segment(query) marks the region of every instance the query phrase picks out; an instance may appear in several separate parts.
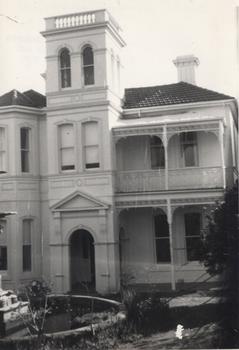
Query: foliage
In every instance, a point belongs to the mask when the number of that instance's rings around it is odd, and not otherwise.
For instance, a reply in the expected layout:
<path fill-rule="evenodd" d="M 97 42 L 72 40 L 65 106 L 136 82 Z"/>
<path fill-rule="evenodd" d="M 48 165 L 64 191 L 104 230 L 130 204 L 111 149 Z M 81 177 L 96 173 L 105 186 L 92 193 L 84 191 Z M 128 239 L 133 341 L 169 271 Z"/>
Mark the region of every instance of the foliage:
<path fill-rule="evenodd" d="M 127 320 L 129 329 L 133 331 L 140 332 L 145 335 L 157 330 L 164 330 L 170 328 L 171 321 L 169 307 L 166 301 L 162 300 L 157 294 L 150 294 L 145 295 L 141 294 L 137 294 L 132 290 L 128 289 L 124 291 L 124 303 L 126 307 L 127 313 Z"/>
<path fill-rule="evenodd" d="M 211 216 L 208 216 L 208 224 L 204 233 L 203 245 L 200 259 L 204 264 L 207 270 L 210 275 L 216 275 L 226 271 L 230 274 L 234 274 L 234 278 L 236 277 L 235 273 L 238 266 L 239 249 L 238 230 L 238 181 L 232 189 L 228 190 L 225 194 L 224 201 L 222 204 L 217 204 L 216 208 Z"/>
<path fill-rule="evenodd" d="M 44 332 L 44 327 L 47 314 L 50 313 L 48 302 L 48 295 L 51 291 L 50 288 L 45 281 L 34 280 L 29 284 L 20 288 L 18 294 L 19 294 L 19 298 L 25 301 L 27 300 L 29 304 L 27 313 L 21 313 L 21 309 L 20 306 L 18 312 L 30 335 L 38 335 L 39 338 Z"/>
<path fill-rule="evenodd" d="M 223 321 L 221 325 L 224 333 L 220 332 L 219 336 L 223 348 L 239 347 L 238 331 L 239 332 L 238 316 L 239 304 L 239 276 L 238 272 L 239 264 L 239 244 L 238 221 L 238 182 L 236 182 L 232 189 L 229 190 L 225 193 L 224 202 L 216 207 L 213 213 L 213 215 L 208 217 L 208 224 L 204 234 L 203 247 L 201 254 L 201 260 L 204 264 L 208 273 L 212 276 L 223 273 L 223 277 L 224 287 L 227 291 L 226 295 L 227 299 L 226 308 Z"/>

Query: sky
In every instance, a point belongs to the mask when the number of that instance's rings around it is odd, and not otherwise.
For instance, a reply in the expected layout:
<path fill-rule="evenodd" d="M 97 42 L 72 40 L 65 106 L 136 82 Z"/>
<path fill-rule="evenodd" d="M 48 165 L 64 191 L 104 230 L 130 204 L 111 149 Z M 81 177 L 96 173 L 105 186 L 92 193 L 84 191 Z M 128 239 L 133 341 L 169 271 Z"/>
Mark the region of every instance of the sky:
<path fill-rule="evenodd" d="M 234 96 L 239 98 L 239 84 L 237 42 L 239 42 L 237 36 L 238 30 L 236 18 L 236 8 L 239 4 L 239 0 L 86 0 L 0 0 L 0 94 L 16 89 L 22 92 L 31 88 L 42 93 L 45 93 L 45 83 L 41 75 L 45 70 L 45 44 L 40 32 L 44 30 L 44 18 L 50 16 L 106 8 L 110 11 L 120 24 L 123 30 L 123 36 L 127 45 L 123 50 L 124 80 L 124 87 L 135 87 L 168 84 L 177 82 L 177 71 L 172 61 L 179 55 L 193 54 L 199 58 L 200 64 L 196 69 L 196 79 L 197 85 Z"/>

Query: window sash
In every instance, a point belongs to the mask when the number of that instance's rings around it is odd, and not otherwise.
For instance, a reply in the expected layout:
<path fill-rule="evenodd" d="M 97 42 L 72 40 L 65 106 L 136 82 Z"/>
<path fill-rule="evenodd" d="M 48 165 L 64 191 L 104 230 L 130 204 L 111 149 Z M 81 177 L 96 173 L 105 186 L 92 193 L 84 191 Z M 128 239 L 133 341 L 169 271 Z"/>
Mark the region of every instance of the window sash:
<path fill-rule="evenodd" d="M 25 127 L 24 127 L 20 129 L 20 137 L 21 153 L 20 151 L 21 157 L 21 171 L 24 172 L 30 172 L 30 129 Z"/>
<path fill-rule="evenodd" d="M 59 136 L 59 156 L 60 168 L 62 171 L 73 170 L 75 169 L 75 138 L 74 125 L 72 124 L 61 124 L 63 125 L 59 125 L 59 130 L 58 128 Z"/>
<path fill-rule="evenodd" d="M 170 249 L 169 228 L 167 220 L 167 216 L 164 214 L 154 215 L 154 222 L 155 240 L 156 260 L 157 263 L 167 263 L 171 262 Z"/>
<path fill-rule="evenodd" d="M 151 163 L 151 168 L 154 169 L 165 168 L 165 153 L 163 144 L 160 138 L 156 137 L 151 137 L 150 140 L 150 145 Z"/>
<path fill-rule="evenodd" d="M 84 148 L 83 146 L 84 152 L 84 158 L 85 168 L 88 169 L 99 168 L 100 166 L 99 153 L 99 139 L 98 122 L 92 121 L 93 122 L 88 122 L 83 124 L 83 132 Z"/>
<path fill-rule="evenodd" d="M 181 146 L 184 162 L 184 166 L 187 167 L 191 167 L 198 166 L 198 153 L 197 140 L 197 136 L 195 132 L 186 132 L 181 134 L 181 139 L 180 137 L 181 142 Z"/>
<path fill-rule="evenodd" d="M 22 248 L 23 260 L 22 259 L 23 267 L 23 271 L 31 271 L 32 269 L 32 259 L 31 252 L 32 248 L 30 244 L 24 244 Z"/>
<path fill-rule="evenodd" d="M 84 75 L 84 85 L 93 85 L 94 83 L 94 65 L 88 65 L 83 67 Z"/>
<path fill-rule="evenodd" d="M 7 246 L 1 245 L 0 248 L 0 270 L 7 270 L 8 268 L 8 264 L 7 259 L 8 261 L 7 252 Z"/>
<path fill-rule="evenodd" d="M 61 87 L 64 88 L 71 87 L 71 60 L 70 53 L 68 49 L 63 49 L 60 54 L 60 69 L 61 83 Z"/>
<path fill-rule="evenodd" d="M 201 242 L 201 238 L 200 234 L 201 230 L 201 214 L 199 213 L 187 213 L 184 215 L 185 229 L 185 236 L 186 246 L 187 260 L 190 261 L 195 261 L 199 260 L 199 250 Z"/>

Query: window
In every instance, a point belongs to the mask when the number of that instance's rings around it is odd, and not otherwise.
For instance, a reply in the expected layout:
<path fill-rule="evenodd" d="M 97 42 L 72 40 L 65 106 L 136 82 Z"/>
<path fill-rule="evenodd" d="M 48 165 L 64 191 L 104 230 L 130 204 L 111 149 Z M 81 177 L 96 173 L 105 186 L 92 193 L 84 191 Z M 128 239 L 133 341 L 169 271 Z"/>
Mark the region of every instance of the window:
<path fill-rule="evenodd" d="M 84 85 L 93 85 L 94 83 L 94 59 L 92 47 L 88 46 L 84 48 L 83 53 L 83 69 L 84 81 Z"/>
<path fill-rule="evenodd" d="M 6 225 L 6 221 L 2 220 L 0 222 L 0 270 L 7 270 L 8 266 L 7 261 L 7 238 Z"/>
<path fill-rule="evenodd" d="M 185 229 L 186 248 L 187 254 L 187 259 L 188 261 L 192 261 L 199 260 L 199 251 L 201 244 L 201 239 L 200 235 L 201 227 L 201 217 L 200 213 L 188 213 L 184 215 Z"/>
<path fill-rule="evenodd" d="M 59 60 L 60 58 L 60 71 L 61 83 L 61 87 L 64 88 L 71 87 L 71 62 L 70 53 L 68 49 L 64 48 L 65 49 L 61 50 Z"/>
<path fill-rule="evenodd" d="M 184 161 L 184 165 L 185 167 L 189 167 L 198 166 L 197 144 L 197 139 L 196 134 L 195 132 L 185 132 L 180 135 L 180 140 L 182 153 Z"/>
<path fill-rule="evenodd" d="M 98 168 L 100 167 L 99 156 L 98 125 L 97 122 L 91 121 L 93 122 L 88 122 L 83 124 L 83 130 L 84 150 L 84 156 L 85 168 L 87 169 Z"/>
<path fill-rule="evenodd" d="M 22 251 L 23 261 L 22 259 L 23 267 L 23 271 L 31 271 L 32 267 L 32 261 L 31 252 L 32 248 L 31 246 L 31 242 L 32 236 L 31 238 L 32 232 L 32 220 L 28 219 L 24 219 L 23 221 L 22 228 L 22 236 L 23 242 Z"/>
<path fill-rule="evenodd" d="M 169 229 L 167 220 L 167 216 L 163 214 L 162 214 L 154 216 L 155 241 L 156 251 L 156 259 L 157 263 L 163 263 L 170 262 L 170 248 L 169 233 Z"/>
<path fill-rule="evenodd" d="M 0 174 L 2 173 L 6 173 L 6 131 L 4 127 L 0 127 Z"/>
<path fill-rule="evenodd" d="M 21 171 L 26 173 L 30 172 L 30 129 L 26 127 L 22 127 L 20 130 L 20 135 L 21 153 Z"/>
<path fill-rule="evenodd" d="M 60 169 L 63 171 L 70 170 L 74 170 L 75 168 L 75 152 L 74 145 L 75 141 L 74 132 L 74 128 L 73 124 L 64 124 L 59 126 L 59 130 L 60 156 L 59 154 L 60 160 Z"/>
<path fill-rule="evenodd" d="M 162 142 L 160 138 L 156 136 L 154 136 L 150 138 L 150 144 L 151 162 L 151 167 L 152 169 L 165 168 L 165 158 L 164 147 Z"/>

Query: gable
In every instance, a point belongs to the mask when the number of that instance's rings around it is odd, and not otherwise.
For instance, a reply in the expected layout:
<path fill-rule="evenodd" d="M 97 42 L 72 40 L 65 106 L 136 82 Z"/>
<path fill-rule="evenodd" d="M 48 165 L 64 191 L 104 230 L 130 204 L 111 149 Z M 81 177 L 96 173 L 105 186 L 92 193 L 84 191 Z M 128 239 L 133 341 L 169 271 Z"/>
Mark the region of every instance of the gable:
<path fill-rule="evenodd" d="M 104 209 L 108 208 L 108 204 L 105 203 L 95 198 L 81 192 L 77 191 L 61 200 L 51 207 L 52 211 L 74 211 L 95 210 Z"/>

